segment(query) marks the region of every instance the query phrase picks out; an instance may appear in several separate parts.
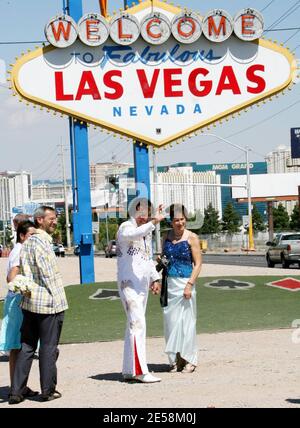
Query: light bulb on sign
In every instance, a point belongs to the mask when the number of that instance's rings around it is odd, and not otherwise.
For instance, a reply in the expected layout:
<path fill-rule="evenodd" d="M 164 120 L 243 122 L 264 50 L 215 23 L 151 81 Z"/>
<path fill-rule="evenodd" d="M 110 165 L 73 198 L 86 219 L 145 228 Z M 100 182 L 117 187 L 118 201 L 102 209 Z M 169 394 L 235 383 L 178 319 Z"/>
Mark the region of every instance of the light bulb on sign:
<path fill-rule="evenodd" d="M 95 13 L 90 13 L 85 15 L 79 20 L 78 25 L 78 34 L 81 41 L 88 46 L 95 47 L 99 46 L 106 42 L 109 36 L 109 27 L 105 19 L 102 15 Z"/>
<path fill-rule="evenodd" d="M 66 15 L 61 15 L 51 19 L 45 27 L 45 35 L 48 41 L 54 46 L 58 48 L 64 48 L 72 45 L 76 41 L 78 32 L 78 28 L 76 23 L 70 16 Z"/>
<path fill-rule="evenodd" d="M 163 14 L 159 12 L 159 13 L 154 12 L 149 14 L 142 20 L 141 27 L 141 35 L 144 40 L 148 43 L 155 45 L 160 45 L 166 42 L 169 38 L 171 34 L 171 27 L 170 22 L 167 17 Z"/>
<path fill-rule="evenodd" d="M 230 37 L 232 33 L 234 28 L 233 21 L 232 17 L 224 10 L 220 9 L 215 9 L 207 13 L 207 14 L 203 19 L 202 25 L 202 29 L 203 33 L 207 39 L 213 42 L 220 43 L 226 41 Z"/>
<path fill-rule="evenodd" d="M 123 45 L 130 45 L 134 43 L 138 38 L 140 34 L 139 22 L 135 16 L 127 14 L 128 13 L 123 13 L 113 18 L 110 24 L 110 36 L 113 41 L 118 44 Z"/>

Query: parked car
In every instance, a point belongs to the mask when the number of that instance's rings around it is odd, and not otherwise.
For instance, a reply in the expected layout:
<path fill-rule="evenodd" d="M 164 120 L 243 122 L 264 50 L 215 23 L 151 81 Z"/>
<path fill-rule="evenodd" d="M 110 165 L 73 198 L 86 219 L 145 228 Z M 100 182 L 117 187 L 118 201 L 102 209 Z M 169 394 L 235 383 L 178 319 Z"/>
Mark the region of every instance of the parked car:
<path fill-rule="evenodd" d="M 115 240 L 111 240 L 105 248 L 105 257 L 108 258 L 108 257 L 113 258 L 111 257 L 116 256 L 116 251 L 117 247 L 116 246 L 116 242 Z"/>
<path fill-rule="evenodd" d="M 65 257 L 65 249 L 63 245 L 61 244 L 55 244 L 57 243 L 53 244 L 53 251 L 54 251 L 56 256 L 59 257 Z"/>
<path fill-rule="evenodd" d="M 286 232 L 288 233 L 280 233 L 275 236 L 274 240 L 266 243 L 269 247 L 266 253 L 266 258 L 268 267 L 273 267 L 277 264 L 281 264 L 283 268 L 288 268 L 292 264 L 298 264 L 300 269 L 300 233 Z"/>

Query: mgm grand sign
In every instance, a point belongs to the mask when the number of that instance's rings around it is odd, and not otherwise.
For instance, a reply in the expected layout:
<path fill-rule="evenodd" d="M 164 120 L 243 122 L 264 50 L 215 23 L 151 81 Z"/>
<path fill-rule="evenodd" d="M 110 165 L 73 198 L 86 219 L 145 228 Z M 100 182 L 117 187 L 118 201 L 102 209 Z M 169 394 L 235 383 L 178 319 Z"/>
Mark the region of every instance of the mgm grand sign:
<path fill-rule="evenodd" d="M 223 10 L 215 9 L 202 16 L 193 11 L 172 6 L 156 0 L 152 2 L 147 0 L 108 19 L 96 13 L 88 13 L 77 22 L 67 15 L 60 15 L 49 20 L 45 27 L 45 33 L 50 45 L 19 58 L 12 69 L 12 86 L 15 94 L 26 100 L 133 139 L 159 147 L 174 141 L 181 141 L 186 135 L 195 135 L 203 128 L 265 99 L 292 85 L 296 72 L 296 62 L 289 50 L 261 38 L 264 30 L 263 18 L 259 12 L 251 8 L 241 10 L 233 17 Z"/>

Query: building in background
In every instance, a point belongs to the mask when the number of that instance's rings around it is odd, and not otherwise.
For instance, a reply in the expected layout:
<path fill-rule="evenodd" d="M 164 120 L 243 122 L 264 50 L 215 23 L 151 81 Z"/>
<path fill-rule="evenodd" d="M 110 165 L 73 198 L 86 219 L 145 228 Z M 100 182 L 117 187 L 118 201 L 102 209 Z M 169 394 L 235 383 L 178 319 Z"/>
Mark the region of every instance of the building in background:
<path fill-rule="evenodd" d="M 274 150 L 266 155 L 267 173 L 281 173 L 300 172 L 299 162 L 299 159 L 291 159 L 291 149 L 283 145 L 280 145 Z"/>
<path fill-rule="evenodd" d="M 32 201 L 37 204 L 44 205 L 52 206 L 59 211 L 64 210 L 64 185 L 62 181 L 56 180 L 34 180 L 32 188 Z M 66 186 L 67 188 L 67 198 L 70 206 L 72 203 L 72 185 L 71 180 L 67 180 Z"/>
<path fill-rule="evenodd" d="M 90 168 L 91 200 L 93 208 L 102 209 L 106 206 L 111 207 L 118 207 L 126 208 L 128 191 L 132 186 L 131 180 L 128 177 L 129 168 L 132 168 L 132 164 L 113 162 L 91 164 Z"/>
<path fill-rule="evenodd" d="M 157 201 L 167 207 L 173 202 L 184 203 L 189 213 L 194 214 L 197 210 L 204 214 L 204 209 L 211 203 L 214 208 L 219 211 L 220 218 L 227 204 L 231 202 L 241 218 L 247 214 L 247 204 L 241 204 L 232 199 L 231 187 L 220 187 L 219 184 L 231 184 L 231 175 L 246 175 L 246 163 L 205 164 L 193 163 L 179 163 L 168 166 L 158 166 L 157 181 Z M 64 187 L 62 181 L 54 180 L 37 180 L 32 184 L 31 174 L 24 172 L 17 173 L 6 172 L 0 174 L 0 214 L 4 220 L 9 218 L 13 207 L 22 206 L 31 201 L 38 204 L 46 204 L 64 210 Z M 128 202 L 135 196 L 134 168 L 129 164 L 114 162 L 90 164 L 92 208 L 119 207 L 126 211 Z M 289 148 L 280 148 L 278 156 L 278 149 L 267 156 L 267 162 L 256 162 L 250 163 L 250 174 L 264 174 L 268 172 L 288 172 L 293 171 L 298 167 L 287 168 L 286 161 L 291 161 Z M 72 206 L 72 189 L 71 180 L 67 180 L 67 192 L 69 205 Z M 258 209 L 266 219 L 266 203 L 257 203 Z M 154 189 L 153 169 L 151 169 L 150 179 L 152 196 Z"/>
<path fill-rule="evenodd" d="M 230 202 L 241 217 L 248 214 L 248 207 L 247 203 L 238 203 L 232 196 L 231 187 L 218 187 L 219 184 L 231 184 L 231 175 L 242 175 L 246 174 L 246 163 L 203 164 L 192 163 L 178 163 L 168 166 L 159 166 L 157 180 L 159 184 L 171 182 L 176 183 L 189 183 L 185 185 L 163 186 L 158 186 L 159 195 L 157 200 L 167 206 L 173 202 L 183 203 L 191 213 L 198 211 L 203 212 L 210 202 L 214 208 L 218 210 L 221 217 L 227 204 Z M 250 164 L 250 174 L 263 174 L 267 173 L 267 166 L 266 162 L 254 162 Z M 266 219 L 267 211 L 266 203 L 259 202 L 256 205 L 262 216 Z M 134 181 L 134 169 L 130 168 L 128 177 Z M 192 184 L 204 184 L 217 185 L 215 186 L 192 186 Z M 153 193 L 153 171 L 150 176 Z"/>
<path fill-rule="evenodd" d="M 104 163 L 98 163 L 90 165 L 90 182 L 92 191 L 105 189 L 107 184 L 109 183 L 109 177 L 115 177 L 121 175 L 127 175 L 129 168 L 133 166 L 131 164 L 114 162 L 108 162 Z"/>
<path fill-rule="evenodd" d="M 12 215 L 12 211 L 13 207 L 19 206 L 24 204 L 30 202 L 32 197 L 32 174 L 28 172 L 24 171 L 17 172 L 13 171 L 6 171 L 4 172 L 0 172 L 0 220 L 7 220 L 11 219 Z"/>
<path fill-rule="evenodd" d="M 279 145 L 276 149 L 266 155 L 267 171 L 269 173 L 283 173 L 300 172 L 300 168 L 299 163 L 299 159 L 292 159 L 291 154 L 291 149 L 283 145 Z M 289 215 L 293 212 L 294 206 L 298 203 L 295 201 L 282 201 L 281 204 L 286 208 Z M 274 202 L 274 206 L 277 207 L 280 202 Z"/>
<path fill-rule="evenodd" d="M 193 163 L 178 163 L 173 165 L 158 168 L 159 174 L 169 174 L 169 171 L 187 171 L 186 168 L 190 168 L 189 173 L 193 183 L 224 184 L 231 184 L 231 176 L 236 175 L 242 175 L 246 174 L 246 163 L 203 164 Z M 194 188 L 196 193 L 193 196 L 195 210 L 206 208 L 210 201 L 214 208 L 218 209 L 221 217 L 227 204 L 230 202 L 241 218 L 248 213 L 248 206 L 245 202 L 241 204 L 232 198 L 232 192 L 230 187 L 220 187 L 203 186 Z M 254 162 L 250 164 L 250 174 L 262 174 L 267 173 L 267 166 L 266 162 Z M 266 218 L 266 203 L 257 203 L 256 205 L 260 213 Z M 189 193 L 190 201 L 191 198 Z"/>
<path fill-rule="evenodd" d="M 193 215 L 198 211 L 204 215 L 204 211 L 210 203 L 219 212 L 220 218 L 222 215 L 221 188 L 216 186 L 203 186 L 203 184 L 209 184 L 216 185 L 220 184 L 220 178 L 214 171 L 202 172 L 194 172 L 192 166 L 170 166 L 166 172 L 158 172 L 156 181 L 157 195 L 157 201 L 167 207 L 174 203 L 182 203 L 186 208 L 189 214 Z M 154 190 L 153 177 L 152 173 L 151 180 L 151 193 L 153 194 Z"/>
<path fill-rule="evenodd" d="M 64 186 L 61 181 L 51 180 L 36 180 L 33 182 L 32 193 L 32 200 L 36 202 L 41 202 L 41 203 L 54 201 L 55 202 L 64 200 Z M 72 184 L 70 180 L 67 180 L 67 192 L 68 194 L 72 192 Z"/>

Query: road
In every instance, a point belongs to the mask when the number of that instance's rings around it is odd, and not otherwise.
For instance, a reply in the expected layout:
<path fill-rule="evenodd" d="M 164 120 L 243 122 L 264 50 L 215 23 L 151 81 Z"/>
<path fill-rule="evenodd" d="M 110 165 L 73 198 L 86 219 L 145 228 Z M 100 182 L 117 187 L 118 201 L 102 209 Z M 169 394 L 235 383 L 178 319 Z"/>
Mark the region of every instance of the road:
<path fill-rule="evenodd" d="M 263 267 L 267 267 L 266 263 L 265 256 L 260 254 L 255 255 L 251 254 L 250 255 L 244 254 L 202 254 L 204 263 L 210 264 L 231 265 L 248 266 Z M 96 257 L 105 258 L 104 254 L 100 253 L 95 254 Z M 74 255 L 72 254 L 66 256 L 73 257 Z M 276 266 L 279 267 L 280 265 Z"/>
<path fill-rule="evenodd" d="M 208 264 L 229 265 L 242 266 L 263 267 L 267 267 L 265 256 L 264 254 L 255 254 L 252 253 L 248 254 L 202 254 L 203 260 L 204 263 Z M 98 253 L 94 255 L 101 258 L 105 258 L 104 254 Z M 291 265 L 291 269 L 297 268 L 297 264 Z M 281 268 L 281 264 L 277 264 L 275 268 Z M 73 254 L 69 255 L 73 257 Z"/>
<path fill-rule="evenodd" d="M 255 254 L 252 253 L 248 254 L 202 254 L 203 260 L 204 263 L 208 264 L 229 265 L 242 266 L 263 267 L 267 267 L 266 261 L 265 254 Z M 297 264 L 291 265 L 290 269 L 298 268 Z M 281 268 L 281 264 L 277 264 L 275 268 Z"/>
<path fill-rule="evenodd" d="M 265 255 L 259 254 L 255 255 L 251 254 L 247 255 L 248 254 L 203 254 L 203 262 L 208 264 L 231 265 L 248 266 L 263 267 L 267 267 Z M 280 268 L 280 265 L 275 266 Z"/>

